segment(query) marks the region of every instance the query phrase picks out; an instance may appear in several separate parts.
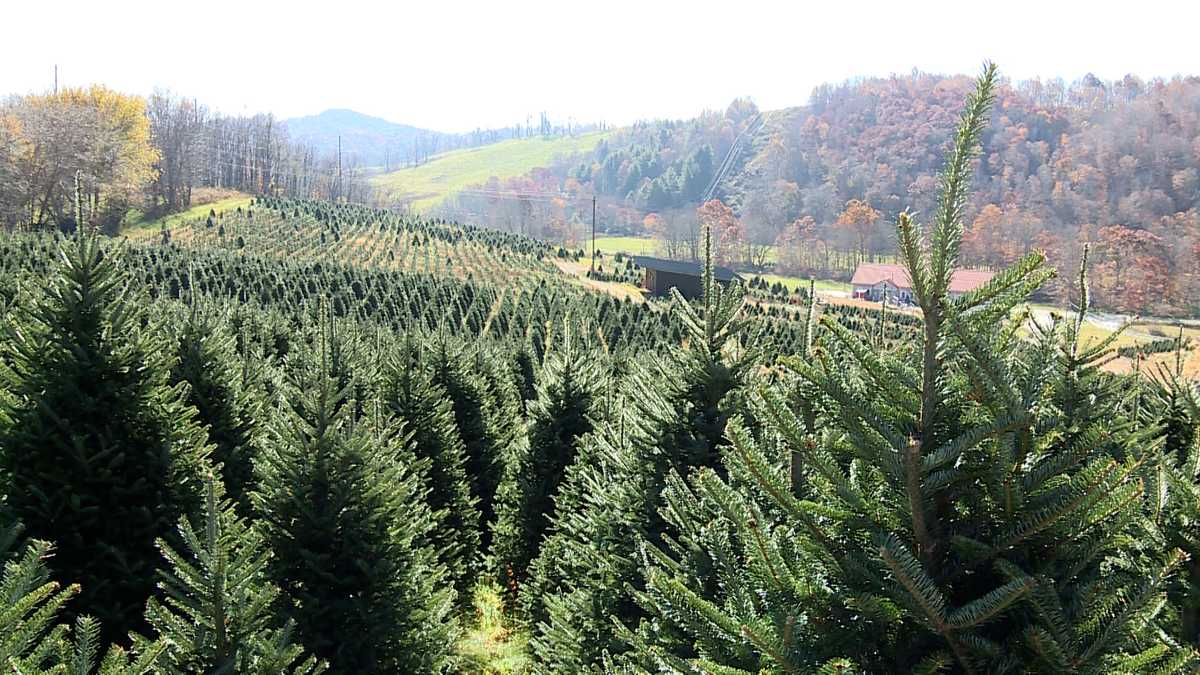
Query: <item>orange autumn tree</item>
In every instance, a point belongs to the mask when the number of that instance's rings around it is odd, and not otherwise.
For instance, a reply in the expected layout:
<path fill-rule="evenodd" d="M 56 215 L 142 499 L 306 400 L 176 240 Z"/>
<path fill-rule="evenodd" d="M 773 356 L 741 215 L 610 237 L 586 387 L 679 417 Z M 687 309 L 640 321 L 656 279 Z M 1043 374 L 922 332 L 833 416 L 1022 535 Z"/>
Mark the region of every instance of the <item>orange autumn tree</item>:
<path fill-rule="evenodd" d="M 1169 270 L 1167 295 L 1162 299 L 1166 308 L 1174 312 L 1193 313 L 1200 308 L 1200 266 L 1194 254 L 1200 243 L 1200 207 L 1162 217 L 1149 229 L 1163 239 L 1163 249 Z"/>
<path fill-rule="evenodd" d="M 881 218 L 881 213 L 862 200 L 852 199 L 846 203 L 845 208 L 838 217 L 835 224 L 839 227 L 851 233 L 856 243 L 857 262 L 862 262 L 866 257 L 866 243 L 875 230 Z"/>
<path fill-rule="evenodd" d="M 643 219 L 643 228 L 653 238 L 659 241 L 665 248 L 669 238 L 669 234 L 666 221 L 662 216 L 657 213 L 649 213 Z"/>
<path fill-rule="evenodd" d="M 977 264 L 996 265 L 1002 263 L 1002 238 L 1003 212 L 1000 207 L 994 204 L 987 204 L 981 210 L 964 233 L 963 240 L 963 249 L 964 257 L 972 263 Z"/>
<path fill-rule="evenodd" d="M 828 269 L 829 249 L 828 243 L 822 239 L 814 218 L 806 215 L 795 220 L 779 234 L 776 240 L 777 260 L 776 267 L 784 273 L 793 274 L 807 273 L 819 268 L 823 271 Z"/>
<path fill-rule="evenodd" d="M 658 213 L 648 213 L 642 220 L 643 229 L 656 243 L 656 248 L 659 253 L 670 259 L 681 259 L 687 257 L 690 249 L 683 232 L 672 226 L 671 222 Z"/>
<path fill-rule="evenodd" d="M 696 210 L 697 216 L 700 224 L 709 226 L 714 236 L 714 257 L 719 265 L 729 265 L 734 264 L 744 236 L 743 226 L 731 208 L 718 199 L 714 199 L 706 202 Z"/>
<path fill-rule="evenodd" d="M 1097 286 L 1106 304 L 1121 311 L 1136 312 L 1151 309 L 1166 296 L 1169 284 L 1169 266 L 1166 259 L 1163 240 L 1160 236 L 1146 230 L 1117 225 L 1099 228 L 1098 235 L 1102 259 L 1097 268 Z"/>

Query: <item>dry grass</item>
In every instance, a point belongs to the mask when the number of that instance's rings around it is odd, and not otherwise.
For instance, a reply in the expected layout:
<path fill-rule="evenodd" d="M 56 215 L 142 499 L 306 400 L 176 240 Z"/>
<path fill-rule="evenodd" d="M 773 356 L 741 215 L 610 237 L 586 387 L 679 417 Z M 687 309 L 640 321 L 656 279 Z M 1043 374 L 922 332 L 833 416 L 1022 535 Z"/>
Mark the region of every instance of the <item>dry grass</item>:
<path fill-rule="evenodd" d="M 528 650 L 529 635 L 525 631 L 516 629 L 505 615 L 499 589 L 492 585 L 480 585 L 475 591 L 475 625 L 466 631 L 457 648 L 465 663 L 463 672 L 485 675 L 522 675 L 532 671 Z"/>
<path fill-rule="evenodd" d="M 641 290 L 627 283 L 604 281 L 588 278 L 586 274 L 589 268 L 586 263 L 560 259 L 554 259 L 553 262 L 562 272 L 579 280 L 583 286 L 593 290 L 611 295 L 622 301 L 628 298 L 634 302 L 645 302 L 645 297 Z"/>

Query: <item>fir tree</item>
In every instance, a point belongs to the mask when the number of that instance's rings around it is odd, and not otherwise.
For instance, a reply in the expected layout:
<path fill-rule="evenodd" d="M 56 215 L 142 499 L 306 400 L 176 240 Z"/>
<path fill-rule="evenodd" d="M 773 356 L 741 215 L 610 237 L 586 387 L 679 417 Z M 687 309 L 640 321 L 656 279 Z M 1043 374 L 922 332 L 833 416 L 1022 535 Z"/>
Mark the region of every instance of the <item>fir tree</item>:
<path fill-rule="evenodd" d="M 186 382 L 188 386 L 185 402 L 197 409 L 199 421 L 206 427 L 209 442 L 213 445 L 211 460 L 220 466 L 222 482 L 242 513 L 249 514 L 249 492 L 253 485 L 253 462 L 255 454 L 256 415 L 261 414 L 258 388 L 252 378 L 252 368 L 248 358 L 237 360 L 234 338 L 223 324 L 205 316 L 194 306 L 177 334 L 176 359 L 170 374 L 172 383 Z"/>
<path fill-rule="evenodd" d="M 1189 554 L 1182 571 L 1169 590 L 1169 596 L 1176 607 L 1177 617 L 1164 623 L 1164 629 L 1193 650 L 1200 650 L 1200 385 L 1183 376 L 1182 350 L 1178 348 L 1173 369 L 1163 366 L 1153 373 L 1146 386 L 1150 389 L 1145 408 L 1147 420 L 1163 438 L 1162 450 L 1147 467 L 1149 513 L 1165 535 L 1167 543 Z"/>
<path fill-rule="evenodd" d="M 258 533 L 237 516 L 231 503 L 223 499 L 221 483 L 210 476 L 206 481 L 206 505 L 203 530 L 198 531 L 185 519 L 179 519 L 179 534 L 188 552 L 182 555 L 161 539 L 158 545 L 170 569 L 161 572 L 162 601 L 152 598 L 147 605 L 147 618 L 152 629 L 170 645 L 162 668 L 171 673 L 258 673 L 262 675 L 320 673 L 326 668 L 291 642 L 292 623 L 276 628 L 271 610 L 280 592 L 264 578 L 269 556 Z"/>
<path fill-rule="evenodd" d="M 440 672 L 452 662 L 449 648 L 456 631 L 449 614 L 455 598 L 429 544 L 435 524 L 424 502 L 425 461 L 419 461 L 403 443 L 403 431 L 355 418 L 358 403 L 350 397 L 353 381 L 340 387 L 330 356 L 342 348 L 326 341 L 343 339 L 325 328 L 312 354 L 294 353 L 282 391 L 282 402 L 257 466 L 259 488 L 252 495 L 268 547 L 273 553 L 268 574 L 282 591 L 281 615 L 296 619 L 298 636 L 306 649 L 341 673 Z"/>
<path fill-rule="evenodd" d="M 50 669 L 45 675 L 64 673 L 68 675 L 142 675 L 161 672 L 160 665 L 168 645 L 162 640 L 151 641 L 135 636 L 134 647 L 128 651 L 119 645 L 112 645 L 100 657 L 102 646 L 100 625 L 96 620 L 82 615 L 76 621 L 74 628 L 74 642 L 63 662 Z M 20 671 L 26 675 L 43 675 L 37 670 Z"/>
<path fill-rule="evenodd" d="M 0 433 L 0 458 L 7 481 L 8 506 L 35 539 L 56 541 L 57 553 L 49 564 L 55 578 L 64 583 L 80 583 L 81 592 L 68 613 L 96 615 L 103 625 L 105 641 L 115 641 L 142 625 L 142 609 L 152 590 L 158 558 L 153 541 L 170 533 L 177 518 L 200 507 L 199 478 L 206 462 L 203 432 L 182 400 L 180 388 L 169 387 L 160 325 L 141 327 L 146 311 L 125 291 L 126 277 L 93 235 L 80 235 L 61 248 L 61 259 L 42 293 L 26 302 L 7 348 L 13 376 L 12 401 L 2 415 L 12 420 Z"/>
<path fill-rule="evenodd" d="M 472 356 L 463 349 L 454 349 L 446 336 L 439 336 L 437 347 L 427 355 L 433 382 L 444 391 L 451 401 L 456 426 L 466 448 L 466 472 L 481 515 L 481 523 L 491 524 L 495 518 L 494 500 L 503 468 L 499 413 L 496 404 L 479 372 L 472 362 Z M 490 528 L 485 526 L 481 544 L 486 551 L 490 547 Z"/>
<path fill-rule="evenodd" d="M 668 488 L 666 515 L 684 535 L 664 548 L 647 541 L 642 560 L 651 584 L 639 600 L 656 619 L 681 630 L 692 639 L 685 649 L 648 631 L 623 634 L 657 668 L 729 672 L 862 670 L 866 672 L 1137 672 L 1154 662 L 1173 672 L 1178 663 L 1152 629 L 1163 592 L 1183 557 L 1153 543 L 1162 536 L 1141 516 L 1143 483 L 1136 476 L 1154 443 L 1106 405 L 1108 383 L 1094 374 L 1108 345 L 1082 346 L 1078 339 L 1087 297 L 1073 321 L 1034 328 L 1032 340 L 1021 339 L 1024 318 L 1013 309 L 1049 276 L 1036 253 L 973 292 L 954 299 L 947 290 L 957 260 L 971 164 L 992 98 L 996 71 L 989 64 L 969 100 L 943 176 L 940 208 L 928 239 L 908 213 L 899 217 L 900 249 L 923 313 L 923 337 L 915 348 L 882 355 L 864 339 L 825 319 L 820 343 L 809 355 L 786 359 L 787 375 L 815 389 L 816 405 L 806 410 L 788 396 L 796 389 L 764 385 L 755 390 L 750 407 L 759 432 L 739 418 L 730 422 L 725 476 L 702 470 Z M 715 572 L 695 569 L 689 560 L 696 547 L 706 551 L 721 585 L 704 585 Z"/>
<path fill-rule="evenodd" d="M 480 517 L 466 472 L 465 447 L 455 425 L 452 406 L 444 391 L 421 370 L 418 351 L 407 341 L 388 365 L 383 381 L 382 402 L 411 435 L 410 444 L 417 457 L 429 461 L 427 501 L 438 523 L 433 538 L 434 547 L 450 574 L 461 604 L 470 601 L 479 566 Z"/>
<path fill-rule="evenodd" d="M 593 362 L 594 356 L 572 345 L 568 336 L 565 347 L 552 352 L 546 359 L 537 386 L 537 396 L 528 405 L 527 440 L 516 454 L 508 459 L 505 475 L 498 492 L 497 523 L 492 551 L 506 586 L 513 589 L 522 582 L 555 512 L 554 498 L 568 466 L 574 461 L 578 438 L 592 431 L 599 394 L 599 374 Z"/>
<path fill-rule="evenodd" d="M 513 350 L 511 366 L 515 382 L 518 389 L 523 410 L 528 403 L 537 395 L 536 367 L 531 350 L 525 345 L 521 345 Z"/>
<path fill-rule="evenodd" d="M 21 528 L 14 524 L 0 529 L 0 563 L 4 564 L 0 578 L 0 665 L 6 669 L 29 670 L 54 661 L 60 655 L 67 627 L 55 624 L 63 607 L 80 589 L 75 585 L 64 587 L 50 580 L 44 561 L 52 555 L 52 547 L 45 542 L 32 541 L 19 552 L 17 544 Z"/>
<path fill-rule="evenodd" d="M 629 374 L 613 416 L 582 444 L 560 492 L 551 533 L 542 546 L 520 598 L 522 608 L 537 628 L 531 645 L 543 669 L 554 672 L 575 672 L 606 667 L 608 655 L 627 650 L 615 629 L 618 622 L 637 625 L 646 615 L 634 598 L 644 583 L 636 558 L 639 541 L 658 542 L 669 530 L 659 513 L 662 489 L 669 473 L 714 464 L 726 421 L 738 407 L 738 391 L 755 362 L 755 355 L 739 346 L 744 298 L 736 285 L 723 289 L 713 279 L 711 234 L 706 228 L 704 290 L 701 305 L 693 308 L 676 292 L 675 306 L 689 332 L 688 346 L 638 363 Z"/>
<path fill-rule="evenodd" d="M 76 584 L 64 588 L 50 579 L 45 562 L 54 553 L 51 545 L 36 540 L 25 545 L 23 553 L 15 552 L 21 528 L 15 524 L 0 529 L 0 563 L 4 564 L 0 577 L 0 665 L 5 671 L 27 675 L 94 675 L 139 675 L 152 671 L 167 646 L 164 642 L 142 640 L 139 649 L 132 654 L 119 647 L 111 647 L 103 659 L 98 661 L 101 646 L 99 622 L 84 615 L 76 620 L 73 637 L 67 626 L 57 623 L 65 606 L 80 589 Z"/>

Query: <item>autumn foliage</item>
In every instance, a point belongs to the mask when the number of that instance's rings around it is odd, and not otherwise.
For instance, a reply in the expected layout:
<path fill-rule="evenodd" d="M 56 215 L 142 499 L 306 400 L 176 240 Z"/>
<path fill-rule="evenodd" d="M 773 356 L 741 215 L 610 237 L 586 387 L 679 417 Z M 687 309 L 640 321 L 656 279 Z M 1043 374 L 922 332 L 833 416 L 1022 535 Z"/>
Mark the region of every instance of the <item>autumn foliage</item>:
<path fill-rule="evenodd" d="M 81 218 L 87 224 L 114 228 L 149 181 L 157 175 L 154 166 L 160 155 L 153 143 L 144 99 L 96 85 L 89 88 L 68 88 L 55 93 L 18 98 L 0 108 L 0 137 L 8 147 L 0 152 L 0 179 L 8 173 L 10 180 L 0 184 L 0 221 L 22 221 L 40 226 L 53 222 L 61 223 Z M 78 214 L 72 197 L 77 176 L 82 187 Z"/>
<path fill-rule="evenodd" d="M 1098 307 L 1149 314 L 1198 314 L 1200 305 L 1200 77 L 1146 80 L 1130 76 L 1110 83 L 1088 75 L 1079 81 L 1043 80 L 998 83 L 995 112 L 982 134 L 980 155 L 972 160 L 974 191 L 964 211 L 963 264 L 999 269 L 1040 248 L 1061 274 L 1045 289 L 1044 298 L 1065 303 L 1075 291 L 1073 279 L 1085 241 L 1111 269 L 1097 270 L 1094 301 Z M 740 222 L 741 249 L 779 243 L 776 259 L 780 272 L 847 278 L 859 260 L 893 252 L 892 224 L 903 209 L 930 216 L 937 206 L 939 164 L 972 83 L 968 77 L 921 74 L 863 79 L 816 87 L 806 105 L 763 113 L 761 125 L 712 193 Z M 670 224 L 706 208 L 695 190 L 697 179 L 722 159 L 755 117 L 743 104 L 724 112 L 706 112 L 691 120 L 644 123 L 616 132 L 589 158 L 566 160 L 552 169 L 559 182 L 601 196 L 603 223 L 637 232 L 643 217 L 627 211 L 655 212 Z M 689 235 L 688 229 L 675 225 L 674 237 Z M 812 224 L 794 229 L 806 217 Z M 1122 259 L 1125 271 L 1111 266 Z"/>
<path fill-rule="evenodd" d="M 714 256 L 717 263 L 721 265 L 729 265 L 734 263 L 737 259 L 744 234 L 743 226 L 730 207 L 718 200 L 711 200 L 706 202 L 697 209 L 696 216 L 701 225 L 711 227 L 714 238 Z"/>

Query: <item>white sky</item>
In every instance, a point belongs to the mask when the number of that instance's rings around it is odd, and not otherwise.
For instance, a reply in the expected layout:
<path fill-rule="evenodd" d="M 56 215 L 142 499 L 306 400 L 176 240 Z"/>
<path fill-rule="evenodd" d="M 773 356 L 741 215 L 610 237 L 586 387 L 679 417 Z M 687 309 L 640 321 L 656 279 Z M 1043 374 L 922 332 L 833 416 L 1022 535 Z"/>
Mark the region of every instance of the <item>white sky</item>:
<path fill-rule="evenodd" d="M 1200 1 L 1022 0 L 931 2 L 828 0 L 736 0 L 717 3 L 608 0 L 600 2 L 340 0 L 317 3 L 213 0 L 148 2 L 5 0 L 0 10 L 0 95 L 50 89 L 56 62 L 64 86 L 99 82 L 135 94 L 165 87 L 228 113 L 273 112 L 285 118 L 332 108 L 349 108 L 395 121 L 446 131 L 508 125 L 545 109 L 555 120 L 630 122 L 638 119 L 691 117 L 705 108 L 722 108 L 737 95 L 749 95 L 764 109 L 805 103 L 814 85 L 859 76 L 923 71 L 976 73 L 984 58 L 996 61 L 1004 75 L 1016 80 L 1033 77 L 1075 79 L 1089 72 L 1108 80 L 1131 72 L 1143 77 L 1200 74 Z"/>

